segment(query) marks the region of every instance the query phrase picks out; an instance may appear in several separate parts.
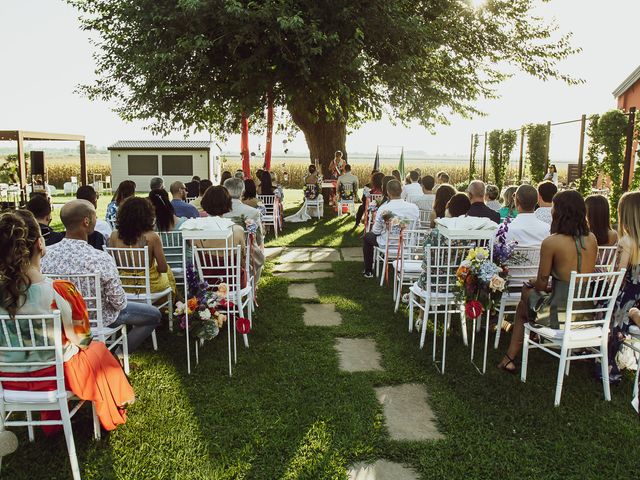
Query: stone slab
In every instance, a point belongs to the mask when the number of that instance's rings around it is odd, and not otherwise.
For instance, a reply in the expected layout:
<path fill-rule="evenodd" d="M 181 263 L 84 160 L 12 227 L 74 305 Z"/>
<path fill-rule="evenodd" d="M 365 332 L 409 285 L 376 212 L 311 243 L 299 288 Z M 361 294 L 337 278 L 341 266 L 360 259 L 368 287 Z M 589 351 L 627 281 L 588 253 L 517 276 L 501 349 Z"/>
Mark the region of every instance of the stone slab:
<path fill-rule="evenodd" d="M 266 259 L 268 260 L 272 260 L 279 256 L 282 252 L 283 251 L 283 247 L 269 247 L 264 249 L 264 254 Z"/>
<path fill-rule="evenodd" d="M 375 389 L 378 400 L 382 404 L 387 427 L 393 440 L 421 441 L 426 440 L 435 440 L 444 438 L 437 428 L 434 414 L 427 402 L 425 386 L 420 384 L 404 384 L 400 385 L 379 387 Z"/>
<path fill-rule="evenodd" d="M 341 249 L 342 258 L 346 261 L 362 261 L 363 257 L 362 248 L 360 247 L 346 247 Z"/>
<path fill-rule="evenodd" d="M 315 262 L 332 262 L 341 260 L 340 252 L 337 249 L 332 251 L 315 251 L 311 252 L 311 260 Z"/>
<path fill-rule="evenodd" d="M 305 248 L 303 249 L 285 249 L 277 260 L 281 263 L 310 262 L 310 251 Z"/>
<path fill-rule="evenodd" d="M 379 460 L 372 464 L 358 463 L 352 466 L 348 472 L 348 480 L 418 480 L 419 477 L 416 471 L 403 465 L 385 460 Z"/>
<path fill-rule="evenodd" d="M 291 262 L 289 263 L 282 263 L 275 266 L 274 271 L 279 272 L 301 272 L 324 271 L 331 271 L 332 267 L 331 263 L 316 262 L 296 263 Z"/>
<path fill-rule="evenodd" d="M 376 347 L 376 343 L 373 339 L 361 338 L 336 338 L 336 342 L 335 347 L 339 355 L 339 363 L 341 371 L 353 372 L 376 371 L 382 371 L 383 369 L 380 363 L 381 356 Z"/>
<path fill-rule="evenodd" d="M 293 284 L 289 285 L 288 289 L 288 293 L 289 297 L 293 298 L 302 299 L 317 299 L 319 295 L 318 294 L 315 284 L 311 283 L 301 283 L 299 284 Z"/>
<path fill-rule="evenodd" d="M 304 304 L 303 306 L 305 310 L 303 318 L 304 324 L 308 326 L 336 326 L 341 325 L 342 319 L 339 313 L 335 309 L 335 305 L 331 304 Z"/>
<path fill-rule="evenodd" d="M 296 281 L 306 281 L 304 280 L 312 281 L 317 279 L 334 278 L 334 272 L 322 271 L 316 272 L 286 272 L 274 273 L 275 276 L 289 280 Z"/>

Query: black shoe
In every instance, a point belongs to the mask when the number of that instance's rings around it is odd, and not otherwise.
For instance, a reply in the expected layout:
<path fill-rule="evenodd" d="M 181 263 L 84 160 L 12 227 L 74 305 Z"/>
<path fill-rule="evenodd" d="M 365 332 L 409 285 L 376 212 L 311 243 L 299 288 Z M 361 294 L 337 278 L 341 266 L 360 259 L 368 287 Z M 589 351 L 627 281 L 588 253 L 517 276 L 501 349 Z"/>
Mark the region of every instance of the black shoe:
<path fill-rule="evenodd" d="M 363 278 L 373 278 L 374 276 L 372 272 L 364 272 L 363 276 L 365 277 Z"/>

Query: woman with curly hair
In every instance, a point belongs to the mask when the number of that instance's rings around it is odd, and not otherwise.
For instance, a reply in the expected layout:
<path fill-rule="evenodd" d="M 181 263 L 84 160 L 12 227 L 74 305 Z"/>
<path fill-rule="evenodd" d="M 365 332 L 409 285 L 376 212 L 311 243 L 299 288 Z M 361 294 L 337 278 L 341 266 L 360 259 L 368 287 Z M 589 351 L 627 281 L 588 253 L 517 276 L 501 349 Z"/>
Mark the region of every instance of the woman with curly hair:
<path fill-rule="evenodd" d="M 110 247 L 119 248 L 138 248 L 147 247 L 150 261 L 150 268 L 149 273 L 152 292 L 161 292 L 170 286 L 175 298 L 176 292 L 176 283 L 172 272 L 167 263 L 160 238 L 154 230 L 155 220 L 155 212 L 152 204 L 148 199 L 137 197 L 130 197 L 124 201 L 118 210 L 117 219 L 117 229 L 112 233 L 109 243 Z M 138 285 L 140 281 L 123 279 L 123 284 L 127 292 L 126 285 Z"/>
<path fill-rule="evenodd" d="M 598 244 L 595 235 L 590 232 L 586 216 L 585 202 L 579 192 L 571 189 L 557 193 L 553 198 L 551 235 L 544 240 L 541 245 L 537 279 L 527 282 L 523 288 L 521 300 L 518 305 L 509 348 L 498 367 L 511 373 L 516 373 L 515 360 L 522 348 L 524 333 L 524 323 L 532 321 L 558 328 L 560 314 L 566 306 L 569 289 L 569 281 L 572 270 L 581 273 L 594 273 L 598 251 Z"/>
<path fill-rule="evenodd" d="M 13 318 L 17 315 L 49 315 L 55 310 L 60 311 L 63 332 L 64 374 L 67 388 L 80 398 L 92 402 L 102 426 L 107 430 L 112 430 L 126 421 L 126 405 L 134 401 L 134 392 L 115 357 L 109 352 L 104 343 L 92 341 L 89 319 L 85 301 L 71 282 L 59 280 L 52 280 L 41 273 L 41 260 L 46 252 L 46 247 L 37 222 L 29 211 L 18 210 L 0 214 L 0 250 L 4 253 L 0 258 L 0 313 Z M 23 362 L 52 362 L 55 355 L 51 350 L 33 350 L 19 355 L 0 350 L 0 363 L 16 363 L 16 366 L 2 366 L 1 377 L 55 377 L 55 366 L 45 367 L 19 365 Z M 14 346 L 22 341 L 27 345 L 31 343 L 30 334 L 35 335 L 38 341 L 44 341 L 42 329 L 16 331 L 8 321 L 0 342 L 0 347 L 6 347 L 9 340 Z M 13 390 L 56 390 L 55 381 L 26 382 L 3 380 L 2 387 Z M 41 420 L 60 420 L 60 414 L 56 411 L 41 412 Z M 42 427 L 47 435 L 63 429 L 60 425 Z"/>
<path fill-rule="evenodd" d="M 128 198 L 135 195 L 136 187 L 136 183 L 130 180 L 124 180 L 119 185 L 110 202 L 107 207 L 105 219 L 110 225 L 113 228 L 115 228 L 117 217 L 117 211 L 121 203 Z"/>

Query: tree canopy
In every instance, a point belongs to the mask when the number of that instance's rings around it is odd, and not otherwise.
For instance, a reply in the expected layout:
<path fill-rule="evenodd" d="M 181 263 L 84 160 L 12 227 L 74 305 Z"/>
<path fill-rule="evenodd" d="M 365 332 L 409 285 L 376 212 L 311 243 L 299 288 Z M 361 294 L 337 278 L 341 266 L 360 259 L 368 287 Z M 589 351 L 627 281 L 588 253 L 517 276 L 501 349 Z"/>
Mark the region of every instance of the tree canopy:
<path fill-rule="evenodd" d="M 124 120 L 145 119 L 153 132 L 164 133 L 173 130 L 206 130 L 222 135 L 238 131 L 242 112 L 261 120 L 269 97 L 280 110 L 279 127 L 295 126 L 304 132 L 313 158 L 320 156 L 323 163 L 328 152 L 344 146 L 347 128 L 356 128 L 365 121 L 379 119 L 384 113 L 401 122 L 416 120 L 427 129 L 444 122 L 452 112 L 466 117 L 480 113 L 474 105 L 476 99 L 495 96 L 495 88 L 515 67 L 542 79 L 559 78 L 571 83 L 577 81 L 557 70 L 557 62 L 575 52 L 568 35 L 557 34 L 557 26 L 533 14 L 535 5 L 546 0 L 488 0 L 479 8 L 467 0 L 67 0 L 79 9 L 83 27 L 91 33 L 96 46 L 96 82 L 81 89 L 89 96 L 115 102 L 117 111 Z"/>

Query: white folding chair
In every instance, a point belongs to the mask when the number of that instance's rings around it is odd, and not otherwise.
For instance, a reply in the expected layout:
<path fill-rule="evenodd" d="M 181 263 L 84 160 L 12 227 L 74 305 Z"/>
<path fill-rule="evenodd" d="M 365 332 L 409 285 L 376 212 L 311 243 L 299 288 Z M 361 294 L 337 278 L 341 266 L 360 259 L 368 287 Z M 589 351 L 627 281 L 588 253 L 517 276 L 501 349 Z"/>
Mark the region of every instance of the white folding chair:
<path fill-rule="evenodd" d="M 280 215 L 279 202 L 275 195 L 257 195 L 257 199 L 263 204 L 265 211 L 261 218 L 263 226 L 272 226 L 276 239 L 278 236 L 278 231 L 280 223 Z"/>
<path fill-rule="evenodd" d="M 182 233 L 179 229 L 174 231 L 157 232 L 160 237 L 166 260 L 174 276 L 178 288 L 184 288 L 185 274 L 182 263 L 183 255 L 183 244 Z M 172 325 L 170 325 L 170 329 L 172 329 Z"/>
<path fill-rule="evenodd" d="M 521 264 L 508 263 L 509 273 L 509 278 L 507 287 L 503 292 L 498 310 L 498 317 L 494 344 L 494 348 L 497 349 L 499 344 L 503 322 L 506 314 L 515 314 L 516 308 L 520 301 L 524 282 L 536 278 L 539 264 L 540 247 L 516 247 L 515 252 L 519 253 L 518 257 L 523 260 Z"/>
<path fill-rule="evenodd" d="M 400 234 L 391 233 L 387 226 L 386 244 L 382 246 L 378 246 L 374 247 L 374 260 L 376 276 L 380 276 L 380 281 L 379 285 L 382 287 L 385 281 L 387 269 L 396 257 L 400 238 Z"/>
<path fill-rule="evenodd" d="M 103 181 L 102 190 L 104 193 L 108 193 L 111 194 L 112 192 L 111 177 L 112 176 L 109 175 L 105 176 L 105 180 Z"/>
<path fill-rule="evenodd" d="M 305 197 L 305 201 L 304 205 L 305 211 L 305 215 L 313 216 L 309 214 L 310 209 L 314 209 L 315 215 L 318 219 L 321 219 L 323 215 L 324 201 L 321 195 L 317 184 L 307 184 L 305 190 L 311 191 L 315 191 L 315 198 L 311 198 Z"/>
<path fill-rule="evenodd" d="M 624 340 L 624 344 L 633 350 L 636 358 L 637 366 L 634 382 L 632 398 L 632 404 L 637 412 L 640 413 L 640 396 L 639 389 L 640 367 L 640 327 L 636 325 L 629 325 L 628 337 Z"/>
<path fill-rule="evenodd" d="M 598 249 L 598 253 L 596 263 L 596 271 L 601 272 L 606 272 L 613 271 L 616 266 L 618 255 L 618 246 L 599 246 Z"/>
<path fill-rule="evenodd" d="M 340 191 L 337 192 L 338 200 L 338 214 L 341 215 L 344 213 L 344 206 L 347 206 L 347 213 L 355 213 L 355 196 L 358 192 L 354 192 L 354 184 L 350 183 L 342 184 L 341 182 L 340 187 Z"/>
<path fill-rule="evenodd" d="M 17 360 L 13 362 L 0 362 L 0 372 L 17 367 L 22 367 L 38 370 L 54 367 L 55 373 L 40 376 L 18 375 L 10 377 L 0 373 L 0 430 L 10 427 L 27 427 L 29 439 L 32 443 L 35 439 L 34 427 L 43 426 L 62 425 L 74 480 L 80 480 L 81 476 L 76 452 L 71 419 L 84 403 L 65 387 L 64 366 L 60 312 L 57 310 L 48 315 L 18 315 L 13 318 L 7 315 L 0 315 L 0 351 Z M 2 382 L 55 383 L 55 389 L 44 391 L 14 390 L 3 388 Z M 33 413 L 43 411 L 59 411 L 61 419 L 34 420 Z M 99 422 L 92 404 L 93 414 L 94 437 L 99 440 L 101 435 Z M 25 418 L 10 419 L 15 413 L 25 413 Z M 70 412 L 69 402 L 77 402 Z"/>
<path fill-rule="evenodd" d="M 459 266 L 466 257 L 472 245 L 458 246 L 435 246 L 427 245 L 424 252 L 425 271 L 426 277 L 425 288 L 421 289 L 416 282 L 410 289 L 409 308 L 409 331 L 412 331 L 414 322 L 414 311 L 416 307 L 422 311 L 423 318 L 420 330 L 420 348 L 423 348 L 426 338 L 426 328 L 428 319 L 433 315 L 433 336 L 432 359 L 436 363 L 436 341 L 438 326 L 438 314 L 444 314 L 444 327 L 442 345 L 442 354 L 441 373 L 445 372 L 446 348 L 447 331 L 450 325 L 450 317 L 455 308 L 461 310 L 461 305 L 455 295 L 454 288 L 456 281 L 456 272 Z M 464 344 L 468 345 L 466 322 L 466 318 L 462 310 L 460 315 L 462 335 Z"/>
<path fill-rule="evenodd" d="M 431 229 L 430 224 L 431 210 L 425 210 L 421 209 L 419 210 L 420 218 L 420 222 L 419 227 L 420 229 L 429 231 Z"/>
<path fill-rule="evenodd" d="M 72 176 L 71 175 L 70 180 L 72 191 L 73 195 L 74 194 L 77 192 L 78 188 L 78 180 L 76 176 Z"/>
<path fill-rule="evenodd" d="M 376 215 L 376 211 L 371 212 L 367 211 L 367 217 L 365 225 L 365 233 L 370 231 L 375 221 Z M 382 204 L 383 195 L 379 194 L 370 194 L 367 202 L 366 207 L 368 209 L 371 203 L 375 201 L 378 208 Z"/>
<path fill-rule="evenodd" d="M 159 309 L 166 307 L 168 311 L 170 329 L 172 329 L 173 319 L 173 297 L 171 288 L 169 287 L 160 292 L 152 292 L 150 284 L 150 263 L 148 246 L 140 248 L 132 248 L 128 247 L 122 248 L 105 247 L 106 251 L 113 256 L 127 297 L 127 300 L 140 303 L 146 303 Z M 154 329 L 152 333 L 153 350 L 158 350 L 157 343 L 156 333 Z"/>
<path fill-rule="evenodd" d="M 103 343 L 112 351 L 120 344 L 122 350 L 125 374 L 129 375 L 129 358 L 126 325 L 123 324 L 115 327 L 109 327 L 104 325 L 102 310 L 102 301 L 100 279 L 100 273 L 88 273 L 84 274 L 48 275 L 46 276 L 55 280 L 66 280 L 72 282 L 76 287 L 85 301 L 87 307 L 91 329 L 92 338 Z"/>
<path fill-rule="evenodd" d="M 564 327 L 552 328 L 533 324 L 525 323 L 521 373 L 521 381 L 526 382 L 529 349 L 537 348 L 559 359 L 554 405 L 559 407 L 564 377 L 569 374 L 570 361 L 578 359 L 599 358 L 601 363 L 601 374 L 605 400 L 610 401 L 608 353 L 608 339 L 609 327 L 614 306 L 625 272 L 625 268 L 618 272 L 612 272 L 581 274 L 571 272 L 568 298 L 564 318 Z M 537 334 L 539 340 L 531 338 L 531 333 Z"/>
<path fill-rule="evenodd" d="M 400 246 L 400 254 L 391 264 L 394 270 L 394 292 L 395 310 L 397 313 L 402 295 L 402 286 L 410 286 L 421 277 L 422 270 L 423 254 L 424 250 L 423 243 L 426 236 L 427 232 L 420 230 L 405 230 L 403 233 Z"/>
<path fill-rule="evenodd" d="M 198 198 L 199 197 L 187 197 L 186 200 L 187 203 L 190 203 L 194 201 L 194 200 Z"/>

